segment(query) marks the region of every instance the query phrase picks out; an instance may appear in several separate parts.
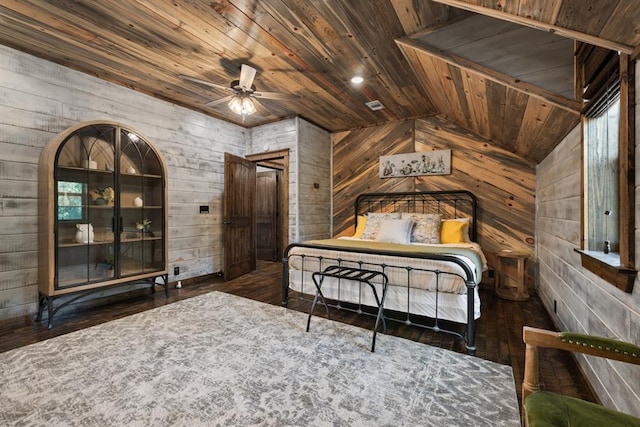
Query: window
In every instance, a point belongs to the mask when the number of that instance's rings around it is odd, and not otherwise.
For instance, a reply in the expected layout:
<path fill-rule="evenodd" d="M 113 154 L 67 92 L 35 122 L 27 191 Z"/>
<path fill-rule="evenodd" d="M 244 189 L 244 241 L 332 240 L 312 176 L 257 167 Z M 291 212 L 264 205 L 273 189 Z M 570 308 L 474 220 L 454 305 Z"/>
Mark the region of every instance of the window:
<path fill-rule="evenodd" d="M 635 137 L 635 101 L 633 97 L 635 82 L 635 63 L 626 55 L 583 44 L 576 51 L 577 71 L 577 88 L 581 88 L 585 107 L 582 118 L 583 141 L 582 246 L 577 250 L 580 254 L 583 267 L 626 292 L 631 292 L 636 277 L 634 229 L 635 219 L 634 143 Z"/>
<path fill-rule="evenodd" d="M 74 182 L 58 181 L 58 221 L 75 220 L 82 220 L 84 216 L 82 202 L 85 191 L 85 184 Z"/>
<path fill-rule="evenodd" d="M 583 123 L 584 153 L 585 164 L 584 183 L 586 220 L 584 224 L 585 246 L 586 250 L 619 253 L 619 170 L 619 117 L 620 113 L 619 92 L 617 90 L 604 110 L 594 117 L 585 116 Z"/>

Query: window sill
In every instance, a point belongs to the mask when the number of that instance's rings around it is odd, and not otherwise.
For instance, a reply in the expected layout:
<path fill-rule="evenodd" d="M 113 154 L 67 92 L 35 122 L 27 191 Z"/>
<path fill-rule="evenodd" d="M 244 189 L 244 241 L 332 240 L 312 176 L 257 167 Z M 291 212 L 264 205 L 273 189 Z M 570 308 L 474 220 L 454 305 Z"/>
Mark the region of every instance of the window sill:
<path fill-rule="evenodd" d="M 618 288 L 623 291 L 628 293 L 632 292 L 637 272 L 633 267 L 620 265 L 620 259 L 619 254 L 615 253 L 604 254 L 603 252 L 582 250 L 576 248 L 575 251 L 580 254 L 581 258 L 582 266 Z"/>

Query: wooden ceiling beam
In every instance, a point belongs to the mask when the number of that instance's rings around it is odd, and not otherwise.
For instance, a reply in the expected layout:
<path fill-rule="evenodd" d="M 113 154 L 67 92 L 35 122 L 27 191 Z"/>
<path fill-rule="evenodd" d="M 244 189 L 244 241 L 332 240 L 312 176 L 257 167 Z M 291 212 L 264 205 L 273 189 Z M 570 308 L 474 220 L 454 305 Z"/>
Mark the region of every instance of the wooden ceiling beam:
<path fill-rule="evenodd" d="M 479 74 L 488 79 L 551 104 L 562 109 L 573 113 L 580 114 L 582 106 L 580 102 L 559 95 L 531 84 L 471 61 L 464 58 L 429 47 L 420 44 L 410 39 L 396 39 L 396 43 L 401 47 L 409 48 L 437 58 L 457 67 Z"/>
<path fill-rule="evenodd" d="M 640 60 L 640 44 L 639 44 L 630 55 L 630 61 L 637 61 L 639 58 Z"/>
<path fill-rule="evenodd" d="M 506 21 L 549 32 L 561 36 L 588 43 L 593 45 L 628 54 L 632 54 L 635 46 L 631 46 L 578 31 L 528 18 L 486 7 L 468 3 L 460 0 L 432 0 L 435 2 L 458 8 Z"/>

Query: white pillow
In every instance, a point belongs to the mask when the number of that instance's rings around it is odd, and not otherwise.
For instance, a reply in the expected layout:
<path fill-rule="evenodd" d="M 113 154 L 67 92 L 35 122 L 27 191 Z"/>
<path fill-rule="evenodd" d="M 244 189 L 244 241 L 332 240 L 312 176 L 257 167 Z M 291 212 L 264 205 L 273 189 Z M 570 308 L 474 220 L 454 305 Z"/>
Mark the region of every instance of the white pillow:
<path fill-rule="evenodd" d="M 367 220 L 361 238 L 364 239 L 375 240 L 379 229 L 380 224 L 382 220 L 391 219 L 401 219 L 401 213 L 383 213 L 371 212 L 367 214 Z"/>
<path fill-rule="evenodd" d="M 381 242 L 405 244 L 410 244 L 411 234 L 413 226 L 413 219 L 384 219 L 381 220 L 377 235 L 375 240 Z"/>

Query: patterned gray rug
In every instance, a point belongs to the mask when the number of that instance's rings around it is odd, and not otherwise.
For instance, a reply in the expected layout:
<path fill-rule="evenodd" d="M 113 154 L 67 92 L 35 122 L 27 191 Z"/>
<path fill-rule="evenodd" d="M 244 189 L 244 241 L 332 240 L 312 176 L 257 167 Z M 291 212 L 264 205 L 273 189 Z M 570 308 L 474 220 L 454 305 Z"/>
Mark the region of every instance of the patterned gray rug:
<path fill-rule="evenodd" d="M 519 413 L 511 367 L 505 366 L 399 338 L 378 334 L 375 353 L 369 352 L 372 331 L 313 317 L 310 333 L 305 332 L 306 314 L 218 292 L 214 292 L 0 354 L 0 425 L 163 426 L 233 425 L 316 426 L 520 426 Z"/>

